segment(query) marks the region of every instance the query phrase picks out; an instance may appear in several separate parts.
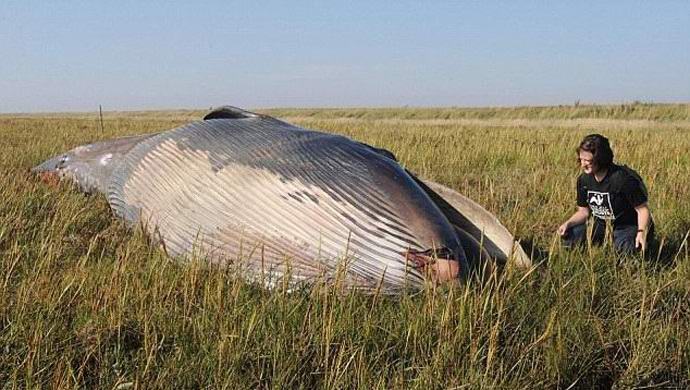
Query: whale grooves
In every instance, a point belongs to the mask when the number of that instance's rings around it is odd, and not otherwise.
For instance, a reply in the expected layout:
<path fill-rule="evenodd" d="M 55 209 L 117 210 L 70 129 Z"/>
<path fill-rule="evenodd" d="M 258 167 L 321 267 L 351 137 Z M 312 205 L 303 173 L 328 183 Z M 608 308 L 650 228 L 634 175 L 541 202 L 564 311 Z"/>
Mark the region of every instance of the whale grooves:
<path fill-rule="evenodd" d="M 376 291 L 391 294 L 422 288 L 428 281 L 468 280 L 475 271 L 489 264 L 504 266 L 511 262 L 520 267 L 531 267 L 531 261 L 509 231 L 490 212 L 453 189 L 417 177 L 399 164 L 392 153 L 343 136 L 302 128 L 269 116 L 225 106 L 211 112 L 202 119 L 170 130 L 83 145 L 49 159 L 31 170 L 47 180 L 71 180 L 80 191 L 104 194 L 115 215 L 134 225 L 138 224 L 174 258 L 185 260 L 200 255 L 210 263 L 237 268 L 244 278 L 270 286 L 286 282 L 295 285 L 323 281 L 367 292 Z"/>

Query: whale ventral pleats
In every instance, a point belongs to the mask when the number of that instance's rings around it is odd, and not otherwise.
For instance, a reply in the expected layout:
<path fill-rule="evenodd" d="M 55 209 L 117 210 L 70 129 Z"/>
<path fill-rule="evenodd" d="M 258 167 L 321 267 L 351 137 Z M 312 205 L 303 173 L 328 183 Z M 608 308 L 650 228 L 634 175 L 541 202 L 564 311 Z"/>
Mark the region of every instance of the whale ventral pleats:
<path fill-rule="evenodd" d="M 65 177 L 79 183 L 82 190 L 92 189 L 105 195 L 114 214 L 133 224 L 140 224 L 165 247 L 166 253 L 178 259 L 188 259 L 190 255 L 201 255 L 210 263 L 241 266 L 242 276 L 274 287 L 284 279 L 292 285 L 325 277 L 349 288 L 390 294 L 423 287 L 427 276 L 421 265 L 451 269 L 458 280 L 466 279 L 469 259 L 480 262 L 489 257 L 507 262 L 513 254 L 525 255 L 519 247 L 514 250 L 514 238 L 491 213 L 452 190 L 432 182 L 424 182 L 400 166 L 391 152 L 356 141 L 344 136 L 307 129 L 267 116 L 224 105 L 212 111 L 202 119 L 163 132 L 94 143 L 54 157 L 33 169 L 48 182 Z"/>

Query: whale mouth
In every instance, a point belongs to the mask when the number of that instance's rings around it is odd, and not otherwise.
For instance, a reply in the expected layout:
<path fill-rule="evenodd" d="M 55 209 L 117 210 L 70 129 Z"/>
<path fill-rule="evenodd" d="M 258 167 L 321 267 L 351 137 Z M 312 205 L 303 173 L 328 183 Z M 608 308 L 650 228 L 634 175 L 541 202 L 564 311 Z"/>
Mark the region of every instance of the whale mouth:
<path fill-rule="evenodd" d="M 40 180 L 50 187 L 56 187 L 58 186 L 60 182 L 60 178 L 58 174 L 54 171 L 39 171 L 38 173 Z"/>

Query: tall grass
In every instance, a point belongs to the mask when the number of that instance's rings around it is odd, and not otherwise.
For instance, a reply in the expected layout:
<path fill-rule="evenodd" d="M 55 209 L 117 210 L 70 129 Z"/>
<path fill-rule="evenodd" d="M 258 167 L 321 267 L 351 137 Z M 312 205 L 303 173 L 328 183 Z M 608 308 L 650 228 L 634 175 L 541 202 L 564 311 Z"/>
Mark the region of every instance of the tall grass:
<path fill-rule="evenodd" d="M 274 110 L 304 126 L 339 133 L 392 150 L 406 167 L 423 176 L 456 188 L 494 212 L 533 252 L 538 265 L 529 272 L 510 268 L 482 283 L 432 289 L 396 297 L 368 296 L 321 286 L 291 292 L 279 287 L 270 291 L 246 283 L 229 269 L 206 266 L 202 258 L 181 264 L 167 258 L 138 230 L 130 230 L 111 216 L 104 198 L 76 193 L 67 184 L 54 189 L 36 180 L 26 169 L 52 154 L 92 140 L 167 129 L 188 120 L 192 112 L 125 114 L 105 113 L 102 132 L 97 115 L 0 116 L 0 344 L 0 384 L 7 388 L 249 388 L 450 388 L 576 388 L 687 387 L 690 374 L 690 263 L 686 238 L 690 227 L 690 156 L 690 140 L 687 105 L 644 105 L 627 114 L 616 111 L 603 117 L 569 108 L 357 110 Z M 560 250 L 554 228 L 574 210 L 575 145 L 590 130 L 609 135 L 618 159 L 636 169 L 646 179 L 659 235 L 665 241 L 664 262 L 618 259 L 610 247 Z M 579 120 L 601 118 L 597 128 L 583 127 Z"/>
<path fill-rule="evenodd" d="M 657 104 L 634 102 L 625 104 L 613 105 L 592 105 L 548 106 L 544 107 L 526 106 L 505 108 L 497 107 L 475 108 L 363 108 L 298 109 L 274 109 L 265 111 L 273 115 L 287 117 L 307 117 L 317 119 L 354 118 L 371 120 L 390 119 L 442 119 L 446 120 L 463 119 L 583 119 L 581 118 L 667 121 L 690 120 L 690 104 Z"/>

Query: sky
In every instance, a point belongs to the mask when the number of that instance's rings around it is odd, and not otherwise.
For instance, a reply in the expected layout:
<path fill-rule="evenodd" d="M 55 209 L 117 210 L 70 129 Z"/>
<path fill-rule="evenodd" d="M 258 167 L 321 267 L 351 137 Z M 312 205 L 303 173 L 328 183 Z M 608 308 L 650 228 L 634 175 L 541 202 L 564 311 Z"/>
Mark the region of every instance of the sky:
<path fill-rule="evenodd" d="M 501 106 L 587 103 L 664 102 L 690 102 L 690 2 L 686 1 L 411 1 L 130 1 L 2 0 L 0 7 L 0 113 L 94 111 L 101 104 L 104 110 L 131 110 L 192 108 L 231 105 L 247 108 L 296 107 Z"/>

